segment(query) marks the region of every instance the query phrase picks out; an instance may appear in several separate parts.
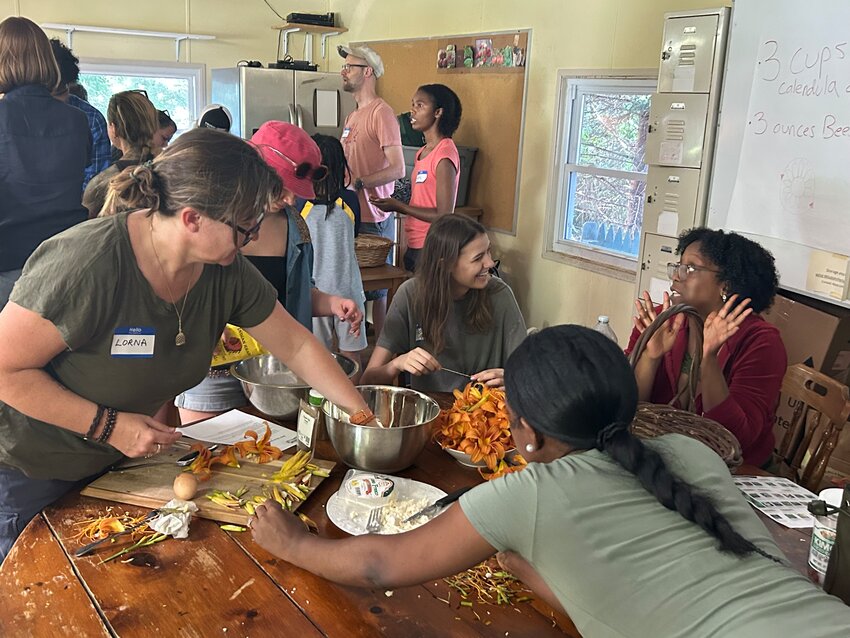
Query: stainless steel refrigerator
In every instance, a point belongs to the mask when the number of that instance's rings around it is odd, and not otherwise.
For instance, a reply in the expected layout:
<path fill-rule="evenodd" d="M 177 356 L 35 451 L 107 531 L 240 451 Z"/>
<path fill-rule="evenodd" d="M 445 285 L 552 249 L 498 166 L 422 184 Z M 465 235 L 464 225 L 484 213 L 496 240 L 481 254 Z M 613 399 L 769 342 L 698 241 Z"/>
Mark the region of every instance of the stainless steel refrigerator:
<path fill-rule="evenodd" d="M 346 116 L 357 107 L 352 95 L 343 91 L 340 74 L 333 73 L 259 68 L 241 66 L 236 68 L 212 69 L 212 101 L 226 106 L 231 112 L 233 119 L 232 132 L 248 140 L 263 123 L 272 120 L 278 120 L 298 125 L 311 135 L 317 133 L 340 137 Z"/>

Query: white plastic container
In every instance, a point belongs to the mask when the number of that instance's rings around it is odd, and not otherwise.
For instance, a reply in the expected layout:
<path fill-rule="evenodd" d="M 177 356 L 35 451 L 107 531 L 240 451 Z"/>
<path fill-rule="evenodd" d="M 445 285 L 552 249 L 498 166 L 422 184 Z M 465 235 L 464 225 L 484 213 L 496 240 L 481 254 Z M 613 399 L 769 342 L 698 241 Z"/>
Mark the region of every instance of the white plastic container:
<path fill-rule="evenodd" d="M 595 325 L 594 330 L 601 333 L 616 343 L 618 343 L 617 337 L 613 330 L 610 326 L 609 321 L 609 317 L 605 315 L 600 315 L 598 318 L 598 323 Z"/>
<path fill-rule="evenodd" d="M 813 516 L 814 521 L 808 563 L 808 572 L 811 580 L 822 587 L 830 555 L 836 536 L 838 513 L 826 516 Z M 826 488 L 819 493 L 819 499 L 825 501 L 829 506 L 840 507 L 843 492 L 842 488 Z"/>

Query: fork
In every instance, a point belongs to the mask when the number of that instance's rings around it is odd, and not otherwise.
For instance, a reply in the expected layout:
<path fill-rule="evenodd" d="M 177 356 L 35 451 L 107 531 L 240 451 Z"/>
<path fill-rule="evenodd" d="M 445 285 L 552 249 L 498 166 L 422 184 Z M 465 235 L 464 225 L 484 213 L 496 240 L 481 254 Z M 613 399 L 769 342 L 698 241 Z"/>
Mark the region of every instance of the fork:
<path fill-rule="evenodd" d="M 378 532 L 382 528 L 381 515 L 384 507 L 378 507 L 371 510 L 366 524 L 366 528 L 367 532 L 372 533 Z"/>

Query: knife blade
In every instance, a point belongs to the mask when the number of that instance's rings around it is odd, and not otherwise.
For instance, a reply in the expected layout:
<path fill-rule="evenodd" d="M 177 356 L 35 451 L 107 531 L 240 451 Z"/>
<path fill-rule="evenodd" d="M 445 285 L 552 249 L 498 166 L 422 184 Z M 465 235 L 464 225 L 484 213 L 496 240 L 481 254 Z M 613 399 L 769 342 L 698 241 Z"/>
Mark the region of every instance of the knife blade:
<path fill-rule="evenodd" d="M 457 500 L 474 486 L 467 486 L 452 492 L 436 501 L 432 504 L 425 507 L 403 521 L 402 524 L 408 523 L 420 517 L 426 516 L 429 520 L 433 518 L 446 507 Z"/>
<path fill-rule="evenodd" d="M 74 553 L 75 557 L 81 557 L 86 555 L 101 545 L 116 538 L 129 534 L 146 524 L 160 513 L 160 509 L 156 509 L 149 512 L 141 521 L 126 528 L 122 531 L 92 542 L 78 549 Z"/>

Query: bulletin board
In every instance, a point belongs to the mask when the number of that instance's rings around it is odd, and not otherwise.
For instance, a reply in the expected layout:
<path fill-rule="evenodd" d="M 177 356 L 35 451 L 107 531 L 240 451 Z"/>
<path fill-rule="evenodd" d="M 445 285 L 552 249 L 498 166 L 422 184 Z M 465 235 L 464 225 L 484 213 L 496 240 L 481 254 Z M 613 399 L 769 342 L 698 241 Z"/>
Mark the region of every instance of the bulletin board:
<path fill-rule="evenodd" d="M 515 45 L 523 50 L 524 61 L 528 60 L 530 31 L 525 30 L 507 32 L 421 39 L 365 42 L 382 56 L 386 73 L 378 80 L 377 93 L 390 104 L 396 114 L 409 111 L 411 99 L 418 85 L 434 83 L 444 84 L 456 92 L 462 104 L 463 111 L 461 123 L 453 138 L 457 145 L 478 148 L 472 171 L 467 206 L 482 208 L 482 223 L 489 228 L 515 233 L 516 227 L 519 175 L 526 88 L 526 66 L 506 67 L 463 68 L 462 57 L 464 46 L 475 46 L 476 40 L 489 39 L 494 49 Z M 458 68 L 437 68 L 438 53 L 452 43 L 458 51 Z"/>

